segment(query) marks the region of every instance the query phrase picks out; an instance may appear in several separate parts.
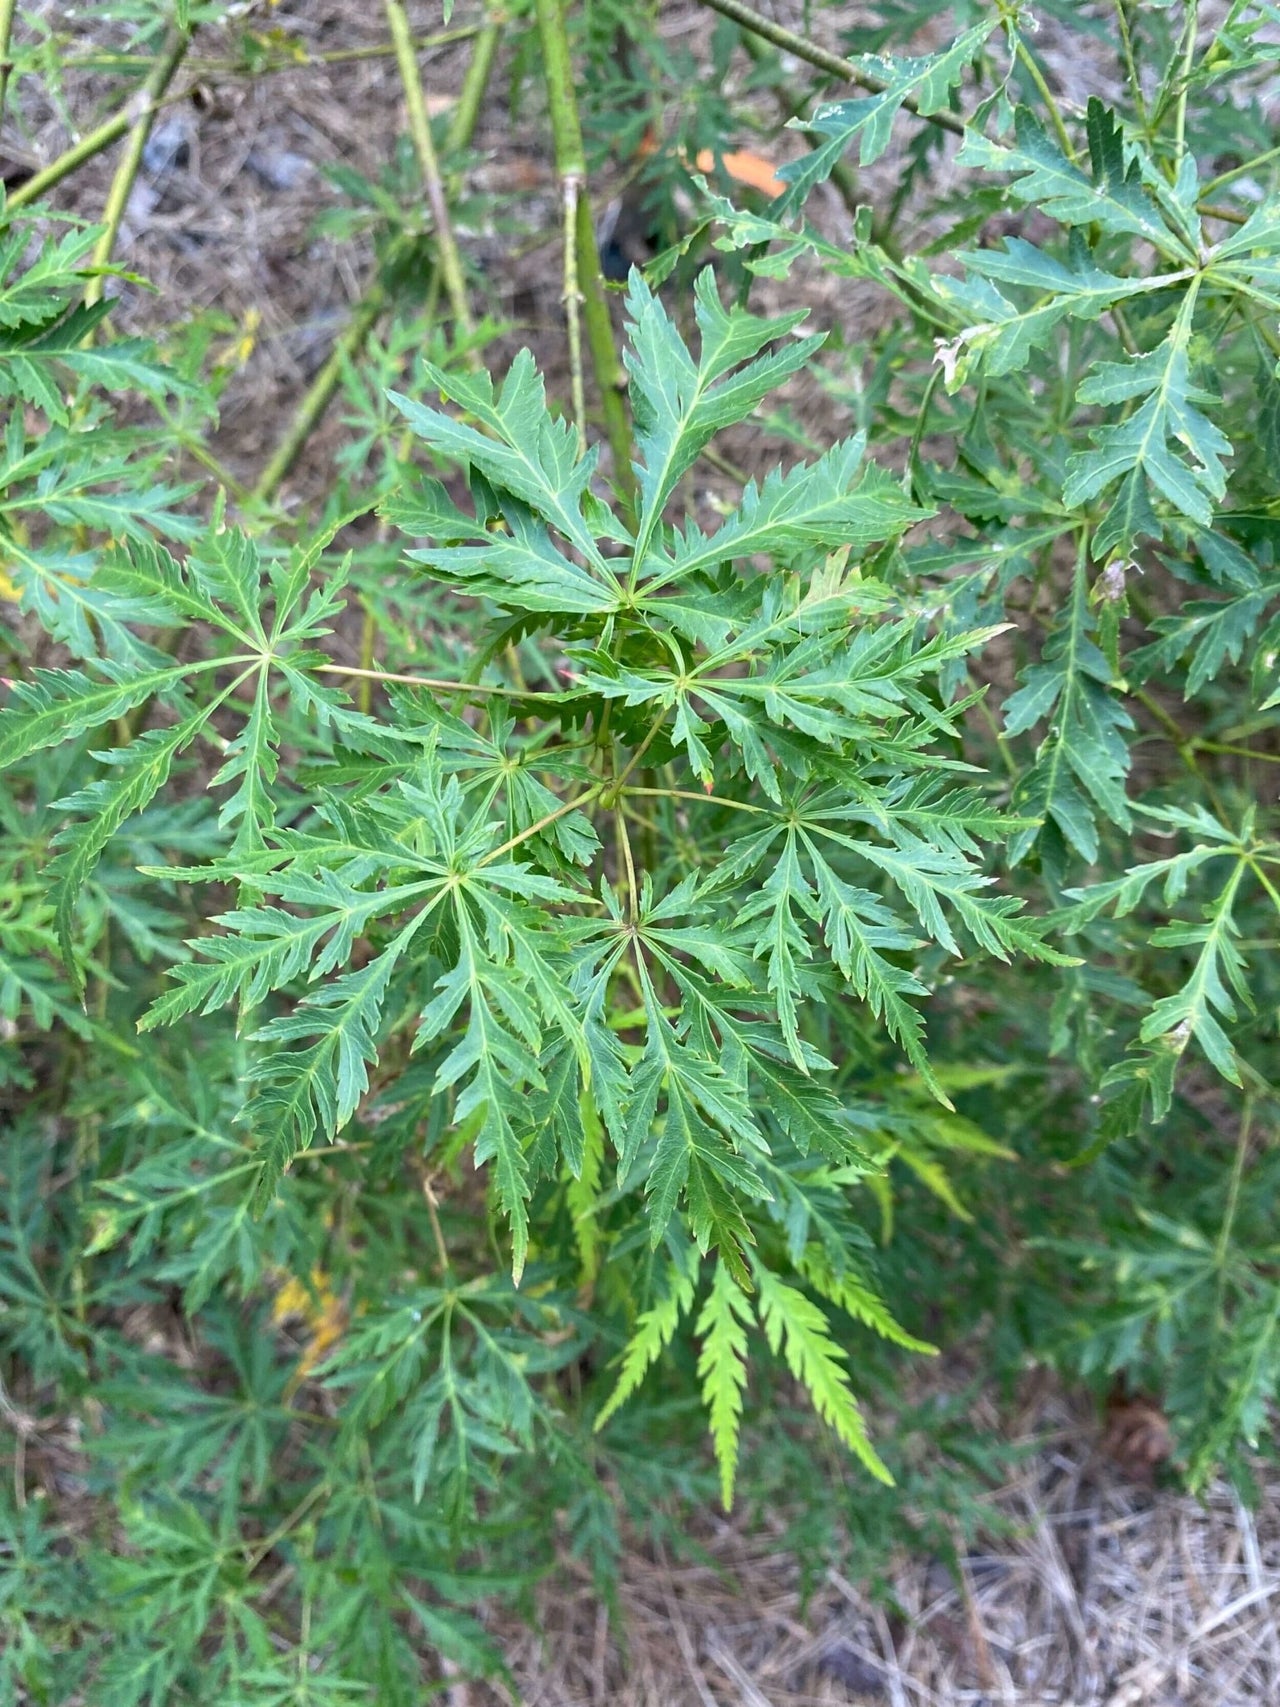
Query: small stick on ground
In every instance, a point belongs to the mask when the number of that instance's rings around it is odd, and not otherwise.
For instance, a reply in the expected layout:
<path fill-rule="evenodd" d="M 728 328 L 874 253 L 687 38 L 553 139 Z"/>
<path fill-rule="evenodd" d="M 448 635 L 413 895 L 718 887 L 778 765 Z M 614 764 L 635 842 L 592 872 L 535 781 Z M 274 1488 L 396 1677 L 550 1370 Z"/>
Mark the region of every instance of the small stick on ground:
<path fill-rule="evenodd" d="M 128 131 L 138 118 L 137 95 L 118 112 L 91 131 L 47 166 L 39 171 L 8 195 L 7 204 L 10 209 L 27 205 L 37 200 L 88 161 L 96 157 Z M 152 100 L 153 112 L 163 106 L 186 99 L 186 88 Z"/>

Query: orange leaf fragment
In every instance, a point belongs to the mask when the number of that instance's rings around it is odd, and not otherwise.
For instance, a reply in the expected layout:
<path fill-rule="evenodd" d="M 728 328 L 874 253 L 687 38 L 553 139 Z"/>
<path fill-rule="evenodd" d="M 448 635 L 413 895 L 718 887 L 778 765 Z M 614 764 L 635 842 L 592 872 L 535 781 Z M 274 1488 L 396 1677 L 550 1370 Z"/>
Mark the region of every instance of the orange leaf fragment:
<path fill-rule="evenodd" d="M 733 151 L 720 156 L 725 173 L 734 181 L 757 190 L 772 198 L 782 195 L 788 187 L 776 174 L 774 166 L 766 159 L 748 151 Z M 695 161 L 697 169 L 704 174 L 711 174 L 716 168 L 716 157 L 710 149 L 703 149 L 697 155 Z"/>

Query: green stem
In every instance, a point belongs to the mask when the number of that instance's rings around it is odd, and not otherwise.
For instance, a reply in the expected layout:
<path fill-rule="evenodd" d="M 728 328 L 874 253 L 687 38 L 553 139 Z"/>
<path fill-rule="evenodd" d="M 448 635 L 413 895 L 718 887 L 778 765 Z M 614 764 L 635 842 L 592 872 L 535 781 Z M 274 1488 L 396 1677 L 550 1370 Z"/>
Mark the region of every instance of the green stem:
<path fill-rule="evenodd" d="M 661 788 L 641 786 L 628 786 L 626 790 L 628 797 L 663 798 L 687 800 L 701 804 L 711 804 L 724 806 L 756 815 L 771 815 L 769 808 L 717 795 L 673 788 Z"/>
<path fill-rule="evenodd" d="M 368 61 L 394 55 L 394 46 L 387 41 L 354 47 L 311 53 L 300 38 L 294 37 L 289 53 L 277 58 L 268 58 L 250 65 L 242 59 L 192 57 L 188 63 L 193 76 L 244 76 L 256 79 L 261 76 L 310 68 Z M 103 50 L 79 55 L 59 53 L 59 64 L 63 70 L 117 71 L 151 63 L 150 59 L 128 53 Z M 416 53 L 477 37 L 486 26 L 475 22 L 416 36 L 412 39 Z"/>
<path fill-rule="evenodd" d="M 615 484 L 629 502 L 635 490 L 632 462 L 632 438 L 625 400 L 625 375 L 614 340 L 612 321 L 604 287 L 589 200 L 581 191 L 586 182 L 586 165 L 562 0 L 535 0 L 555 158 L 563 196 L 567 196 L 566 184 L 571 181 L 578 185 L 575 210 L 575 262 L 593 371 L 600 394 L 606 434 L 613 454 Z"/>
<path fill-rule="evenodd" d="M 1252 174 L 1261 166 L 1280 157 L 1280 143 L 1260 155 L 1205 182 L 1201 187 L 1202 195 L 1207 198 L 1238 178 Z"/>
<path fill-rule="evenodd" d="M 286 435 L 261 476 L 253 494 L 261 503 L 271 501 L 324 411 L 338 383 L 344 362 L 355 358 L 388 301 L 380 282 L 375 281 L 357 304 L 347 330 L 301 400 Z M 473 64 L 464 78 L 463 91 L 446 140 L 450 151 L 459 151 L 469 144 L 480 112 L 485 87 L 492 68 L 501 18 L 496 14 L 493 22 L 479 33 Z M 428 299 L 433 302 L 440 275 L 435 269 L 428 288 Z M 475 76 L 475 61 L 482 65 L 483 79 Z"/>
<path fill-rule="evenodd" d="M 627 917 L 633 925 L 638 917 L 639 897 L 633 855 L 622 809 L 620 805 L 614 809 L 615 837 L 618 850 L 622 856 L 627 892 Z"/>
<path fill-rule="evenodd" d="M 1147 111 L 1138 73 L 1124 0 L 1113 0 L 1121 41 L 1130 93 L 1139 122 L 1150 137 Z"/>
<path fill-rule="evenodd" d="M 1215 813 L 1225 821 L 1226 809 L 1213 784 L 1196 757 L 1197 743 L 1188 737 L 1177 722 L 1153 696 L 1143 689 L 1136 689 L 1133 696 L 1161 726 L 1184 766 L 1205 792 Z"/>
<path fill-rule="evenodd" d="M 885 81 L 862 71 L 850 62 L 735 0 L 702 0 L 702 3 L 746 29 L 843 82 L 852 84 L 874 93 L 883 92 L 887 86 Z M 910 112 L 958 136 L 964 133 L 964 121 L 946 111 L 922 115 L 915 99 L 908 96 L 901 104 Z"/>
<path fill-rule="evenodd" d="M 451 153 L 467 147 L 474 132 L 490 78 L 504 20 L 500 13 L 494 13 L 480 31 L 464 77 L 458 100 L 446 137 L 446 148 Z M 457 191 L 451 184 L 451 194 Z"/>
<path fill-rule="evenodd" d="M 2 118 L 8 83 L 13 66 L 10 56 L 10 44 L 16 4 L 16 0 L 0 0 L 0 118 Z"/>
<path fill-rule="evenodd" d="M 468 340 L 474 332 L 463 268 L 453 231 L 409 24 L 401 0 L 383 0 L 404 93 L 411 137 L 417 155 L 435 229 L 437 262 L 458 331 Z M 471 369 L 478 367 L 478 352 L 469 347 L 464 358 Z"/>
<path fill-rule="evenodd" d="M 1245 225 L 1248 216 L 1237 211 L 1201 200 L 1196 203 L 1197 212 L 1204 216 L 1237 226 Z"/>
<path fill-rule="evenodd" d="M 751 477 L 749 473 L 735 464 L 711 445 L 707 445 L 700 453 L 700 459 L 732 480 L 741 487 L 745 487 Z"/>
<path fill-rule="evenodd" d="M 563 214 L 563 296 L 566 320 L 573 419 L 577 429 L 580 456 L 587 451 L 585 390 L 583 369 L 580 314 L 582 299 L 578 283 L 576 230 L 578 205 L 582 188 L 581 180 L 567 173 L 562 180 Z"/>
<path fill-rule="evenodd" d="M 372 329 L 386 302 L 385 291 L 376 282 L 354 308 L 351 320 L 297 406 L 284 437 L 269 460 L 253 490 L 253 497 L 263 504 L 271 502 L 325 410 L 338 383 L 344 363 L 353 358 Z"/>
<path fill-rule="evenodd" d="M 919 492 L 917 478 L 919 453 L 935 391 L 942 378 L 942 370 L 935 366 L 926 385 L 908 451 L 905 481 L 908 494 L 915 501 L 919 502 Z"/>
<path fill-rule="evenodd" d="M 367 717 L 371 712 L 374 671 L 373 667 L 377 629 L 376 616 L 371 604 L 366 602 L 362 619 L 360 647 L 360 674 L 357 701 L 360 712 Z"/>
<path fill-rule="evenodd" d="M 160 412 L 177 445 L 210 473 L 227 490 L 237 503 L 242 505 L 252 501 L 252 494 L 222 462 L 193 434 L 176 425 L 166 411 Z"/>
<path fill-rule="evenodd" d="M 123 109 L 90 132 L 49 165 L 36 173 L 7 197 L 7 204 L 10 209 L 27 205 L 37 200 L 85 163 L 105 150 L 129 129 L 139 115 L 132 99 Z M 154 102 L 156 108 L 184 98 L 185 89 Z"/>
<path fill-rule="evenodd" d="M 666 722 L 668 712 L 664 706 L 660 711 L 638 747 L 624 768 L 611 783 L 607 794 L 602 801 L 602 806 L 607 810 L 617 805 L 627 780 L 638 766 L 654 740 Z"/>
<path fill-rule="evenodd" d="M 1016 45 L 1016 55 L 1028 73 L 1047 110 L 1061 149 L 1068 161 L 1074 162 L 1075 152 L 1065 125 L 1061 111 L 1037 61 L 1019 36 Z"/>
<path fill-rule="evenodd" d="M 1237 756 L 1268 763 L 1280 764 L 1280 755 L 1264 753 L 1242 746 L 1228 743 L 1221 743 L 1209 740 L 1195 739 L 1189 744 L 1194 751 Z"/>
<path fill-rule="evenodd" d="M 1246 1095 L 1232 1166 L 1223 1218 L 1215 1244 L 1214 1263 L 1217 1278 L 1215 1315 L 1219 1332 L 1225 1329 L 1225 1304 L 1227 1260 L 1238 1210 L 1240 1190 L 1251 1137 L 1253 1110 L 1253 1098 Z"/>
<path fill-rule="evenodd" d="M 493 863 L 570 812 L 583 809 L 599 796 L 604 784 L 600 783 L 590 788 L 581 795 L 562 804 L 525 829 L 506 841 L 479 860 L 474 869 L 479 870 Z"/>
<path fill-rule="evenodd" d="M 143 153 L 153 125 L 157 108 L 185 55 L 191 40 L 190 32 L 175 32 L 170 37 L 135 102 L 129 103 L 135 115 L 126 146 L 113 177 L 103 215 L 104 229 L 94 248 L 92 259 L 95 266 L 105 269 L 110 263 L 126 206 L 141 166 Z M 100 276 L 87 281 L 84 301 L 90 305 L 101 299 L 104 281 Z"/>
<path fill-rule="evenodd" d="M 429 688 L 439 692 L 455 692 L 469 697 L 561 698 L 559 690 L 550 691 L 512 688 L 500 685 L 490 685 L 388 672 L 377 669 L 333 663 L 314 665 L 315 673 L 328 674 Z"/>
<path fill-rule="evenodd" d="M 1188 0 L 1183 51 L 1178 78 L 1178 90 L 1176 102 L 1174 140 L 1176 157 L 1180 158 L 1185 148 L 1186 113 L 1188 101 L 1190 79 L 1194 58 L 1199 18 L 1199 0 Z"/>

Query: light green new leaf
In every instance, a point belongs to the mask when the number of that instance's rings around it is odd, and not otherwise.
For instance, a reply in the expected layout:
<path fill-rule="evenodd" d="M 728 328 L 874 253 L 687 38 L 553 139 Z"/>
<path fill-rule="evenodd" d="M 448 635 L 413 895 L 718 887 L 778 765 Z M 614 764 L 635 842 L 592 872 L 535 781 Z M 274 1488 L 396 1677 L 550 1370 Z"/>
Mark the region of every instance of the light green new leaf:
<path fill-rule="evenodd" d="M 845 1365 L 847 1355 L 830 1337 L 830 1325 L 820 1307 L 798 1289 L 787 1284 L 761 1265 L 754 1265 L 753 1272 L 758 1289 L 760 1318 L 769 1347 L 776 1354 L 781 1349 L 792 1375 L 806 1387 L 818 1413 L 870 1473 L 880 1482 L 892 1486 L 893 1478 L 872 1445 L 861 1411 L 852 1393 Z"/>
<path fill-rule="evenodd" d="M 617 1383 L 596 1417 L 593 1425 L 597 1432 L 639 1387 L 645 1375 L 672 1341 L 679 1322 L 692 1309 L 698 1260 L 691 1249 L 683 1261 L 672 1261 L 665 1271 L 663 1296 L 639 1316 L 624 1353 Z"/>
<path fill-rule="evenodd" d="M 747 1376 L 747 1328 L 755 1323 L 751 1303 L 723 1260 L 717 1265 L 713 1282 L 695 1327 L 702 1341 L 698 1364 L 704 1402 L 708 1408 L 711 1431 L 720 1477 L 724 1509 L 731 1509 L 739 1454 L 739 1438 Z"/>
<path fill-rule="evenodd" d="M 850 1265 L 838 1273 L 833 1269 L 828 1252 L 819 1244 L 810 1244 L 802 1254 L 799 1265 L 801 1273 L 819 1293 L 882 1338 L 906 1350 L 922 1355 L 937 1355 L 937 1347 L 910 1334 L 894 1319 L 884 1300 L 870 1283 Z"/>
<path fill-rule="evenodd" d="M 1231 1083 L 1242 1084 L 1234 1050 L 1216 1015 L 1231 1022 L 1237 1015 L 1231 991 L 1247 1009 L 1253 1007 L 1245 963 L 1236 942 L 1240 932 L 1233 915 L 1235 897 L 1247 867 L 1239 860 L 1220 894 L 1204 909 L 1204 922 L 1197 925 L 1178 921 L 1159 927 L 1151 936 L 1152 947 L 1191 947 L 1199 950 L 1190 976 L 1179 990 L 1157 1001 L 1143 1022 L 1139 1036 L 1144 1043 L 1167 1037 L 1181 1052 L 1192 1037 L 1200 1044 L 1213 1067 Z"/>

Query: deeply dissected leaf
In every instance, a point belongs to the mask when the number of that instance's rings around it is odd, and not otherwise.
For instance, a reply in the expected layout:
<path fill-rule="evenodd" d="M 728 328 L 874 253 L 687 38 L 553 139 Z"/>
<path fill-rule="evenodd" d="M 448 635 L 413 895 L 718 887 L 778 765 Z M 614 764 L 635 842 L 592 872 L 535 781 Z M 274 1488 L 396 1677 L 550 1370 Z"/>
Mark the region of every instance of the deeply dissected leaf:
<path fill-rule="evenodd" d="M 1199 527 L 1210 527 L 1214 505 L 1226 492 L 1226 476 L 1222 458 L 1231 455 L 1231 442 L 1197 406 L 1208 399 L 1190 378 L 1189 343 L 1194 291 L 1189 291 L 1173 327 L 1159 348 L 1125 363 L 1101 363 L 1078 389 L 1079 402 L 1112 405 L 1142 400 L 1126 419 L 1094 430 L 1095 449 L 1078 454 L 1069 463 L 1063 498 L 1072 507 L 1084 504 L 1120 479 L 1121 489 L 1095 535 L 1094 548 L 1099 554 L 1130 546 L 1139 533 L 1158 536 L 1161 530 L 1147 499 L 1148 486 Z"/>
<path fill-rule="evenodd" d="M 1177 263 L 1197 259 L 1189 235 L 1168 223 L 1169 199 L 1155 188 L 1154 169 L 1144 172 L 1138 148 L 1125 139 L 1112 112 L 1095 96 L 1090 99 L 1088 110 L 1089 172 L 1069 161 L 1028 110 L 1018 110 L 1016 138 L 1011 145 L 997 144 L 970 128 L 958 159 L 961 165 L 1013 175 L 1011 191 L 1020 201 L 1037 206 L 1044 214 L 1069 227 L 1098 227 L 1109 233 L 1143 239 Z"/>
<path fill-rule="evenodd" d="M 1053 822 L 1066 841 L 1089 863 L 1096 859 L 1099 845 L 1095 809 L 1108 820 L 1126 829 L 1132 821 L 1124 787 L 1129 763 L 1125 732 L 1134 726 L 1129 715 L 1113 694 L 1111 666 L 1092 638 L 1095 625 L 1087 604 L 1084 568 L 1077 567 L 1070 603 L 1043 653 L 1043 662 L 1028 669 L 1022 686 L 1004 703 L 1006 735 L 1017 735 L 1047 720 L 1048 730 L 1019 794 L 1018 809 Z M 1015 857 L 1025 854 L 1035 837 L 1035 830 L 1023 830 L 1014 841 Z"/>
<path fill-rule="evenodd" d="M 855 140 L 859 142 L 859 160 L 866 166 L 882 157 L 889 145 L 894 121 L 909 98 L 917 112 L 928 115 L 948 109 L 952 91 L 997 26 L 994 19 L 974 26 L 942 52 L 922 57 L 893 59 L 873 54 L 857 56 L 852 61 L 862 73 L 884 85 L 882 90 L 847 101 L 818 107 L 808 121 L 791 121 L 825 139 L 802 159 L 782 167 L 779 174 L 789 187 L 780 207 L 787 208 L 802 200 L 815 185 L 825 181 Z"/>

